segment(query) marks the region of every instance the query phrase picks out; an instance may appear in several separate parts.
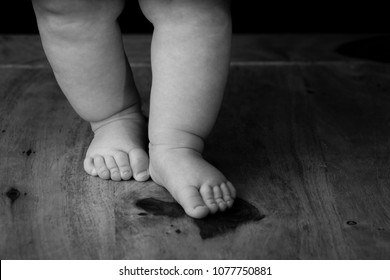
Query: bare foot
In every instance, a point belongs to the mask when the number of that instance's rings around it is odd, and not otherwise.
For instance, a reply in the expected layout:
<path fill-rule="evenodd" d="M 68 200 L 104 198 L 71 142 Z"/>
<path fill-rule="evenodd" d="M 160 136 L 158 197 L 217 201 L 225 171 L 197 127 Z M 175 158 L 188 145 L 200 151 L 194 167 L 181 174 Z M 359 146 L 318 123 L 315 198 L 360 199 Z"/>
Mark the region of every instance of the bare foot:
<path fill-rule="evenodd" d="M 156 183 L 162 185 L 170 192 L 173 197 L 184 209 L 187 214 L 194 218 L 202 218 L 211 213 L 215 213 L 218 211 L 224 211 L 232 206 L 236 195 L 236 192 L 233 186 L 220 171 L 203 159 L 200 153 L 193 149 L 168 147 L 163 145 L 157 146 L 149 145 L 150 161 L 149 171 L 152 178 Z"/>
<path fill-rule="evenodd" d="M 146 137 L 146 122 L 138 107 L 131 107 L 116 114 L 105 120 L 90 124 L 95 135 L 88 149 L 84 163 L 84 168 L 87 173 L 93 176 L 98 176 L 103 179 L 111 179 L 115 181 L 128 180 L 132 177 L 138 181 L 146 181 L 149 177 L 148 167 L 149 163 L 148 156 L 144 149 Z"/>

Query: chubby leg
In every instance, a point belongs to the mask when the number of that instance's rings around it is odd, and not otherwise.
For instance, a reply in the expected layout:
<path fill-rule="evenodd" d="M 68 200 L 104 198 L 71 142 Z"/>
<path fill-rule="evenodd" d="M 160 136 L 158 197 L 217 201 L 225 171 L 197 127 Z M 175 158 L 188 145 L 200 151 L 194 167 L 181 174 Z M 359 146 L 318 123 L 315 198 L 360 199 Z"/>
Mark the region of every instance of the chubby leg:
<path fill-rule="evenodd" d="M 116 20 L 124 6 L 124 0 L 32 0 L 44 49 L 60 87 L 77 113 L 84 119 L 90 122 L 94 133 L 94 137 L 87 152 L 84 164 L 85 171 L 91 175 L 114 180 L 129 180 L 132 176 L 137 180 L 142 181 L 148 179 L 148 157 L 145 151 L 146 129 L 146 124 L 140 110 L 140 99 L 134 83 L 131 71 L 124 52 L 120 30 Z"/>
<path fill-rule="evenodd" d="M 153 78 L 149 126 L 150 175 L 155 182 L 164 186 L 183 207 L 187 214 L 195 218 L 201 218 L 218 210 L 223 211 L 232 206 L 235 195 L 235 189 L 222 173 L 202 158 L 204 140 L 213 127 L 219 111 L 227 78 L 230 58 L 231 24 L 229 1 L 223 0 L 140 0 L 140 5 L 145 15 L 154 24 L 154 31 L 152 45 L 152 66 Z"/>

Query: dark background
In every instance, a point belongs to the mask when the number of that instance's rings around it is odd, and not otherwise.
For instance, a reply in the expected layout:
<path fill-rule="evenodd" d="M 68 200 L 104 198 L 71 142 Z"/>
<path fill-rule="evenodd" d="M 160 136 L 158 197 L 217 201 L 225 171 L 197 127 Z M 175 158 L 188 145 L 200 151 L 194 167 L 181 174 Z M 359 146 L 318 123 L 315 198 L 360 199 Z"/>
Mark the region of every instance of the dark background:
<path fill-rule="evenodd" d="M 388 33 L 390 25 L 390 17 L 387 8 L 371 1 L 358 5 L 355 0 L 353 5 L 345 6 L 340 5 L 343 1 L 333 3 L 329 1 L 322 3 L 317 1 L 311 4 L 300 5 L 294 1 L 284 1 L 232 0 L 233 33 Z M 0 7 L 0 33 L 18 33 L 25 34 L 38 33 L 30 0 L 1 0 Z M 126 8 L 120 18 L 121 29 L 125 33 L 152 33 L 152 26 L 143 16 L 136 0 L 127 0 Z"/>

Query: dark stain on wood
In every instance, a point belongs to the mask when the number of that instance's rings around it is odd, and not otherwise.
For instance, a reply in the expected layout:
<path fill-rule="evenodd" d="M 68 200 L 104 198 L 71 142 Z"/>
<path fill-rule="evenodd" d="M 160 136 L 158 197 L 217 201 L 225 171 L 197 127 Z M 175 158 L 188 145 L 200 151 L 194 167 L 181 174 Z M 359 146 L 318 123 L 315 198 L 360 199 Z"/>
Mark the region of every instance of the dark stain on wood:
<path fill-rule="evenodd" d="M 315 91 L 311 90 L 312 89 L 307 89 L 307 93 L 311 95 L 315 94 Z"/>
<path fill-rule="evenodd" d="M 200 235 L 202 239 L 212 238 L 216 236 L 221 235 L 233 230 L 243 223 L 254 221 L 258 221 L 266 217 L 260 213 L 253 205 L 239 198 L 237 198 L 232 208 L 224 212 L 219 212 L 213 215 L 210 215 L 203 219 L 192 219 L 200 230 Z M 136 206 L 156 216 L 167 216 L 173 218 L 177 218 L 185 215 L 185 212 L 179 204 L 174 202 L 166 202 L 152 198 L 147 198 L 136 201 Z M 175 230 L 176 233 L 180 234 L 182 230 Z"/>
<path fill-rule="evenodd" d="M 21 154 L 26 154 L 28 156 L 32 155 L 30 154 L 35 154 L 36 152 L 31 149 L 30 149 L 26 151 L 21 152 L 23 153 Z"/>
<path fill-rule="evenodd" d="M 12 188 L 10 189 L 6 192 L 6 196 L 11 200 L 11 204 L 12 204 L 19 198 L 20 194 L 19 190 L 15 189 L 16 188 Z"/>
<path fill-rule="evenodd" d="M 178 204 L 174 202 L 166 202 L 162 201 L 152 198 L 148 198 L 144 199 L 141 199 L 136 202 L 136 206 L 155 216 L 167 216 L 173 218 L 177 218 L 184 215 L 185 213 L 181 206 Z"/>
<path fill-rule="evenodd" d="M 340 54 L 349 57 L 358 58 L 375 61 L 377 62 L 390 63 L 390 51 L 389 53 L 390 45 L 390 36 L 378 36 L 376 37 L 366 38 L 346 43 L 338 47 L 335 51 Z"/>
<path fill-rule="evenodd" d="M 6 131 L 7 130 L 2 130 L 2 133 L 5 133 Z"/>
<path fill-rule="evenodd" d="M 234 203 L 232 208 L 224 212 L 218 212 L 214 215 L 210 215 L 203 219 L 194 220 L 196 225 L 200 228 L 200 234 L 202 239 L 212 238 L 216 236 L 224 234 L 235 229 L 240 225 L 252 221 L 259 221 L 265 217 L 265 215 L 261 214 L 258 209 L 251 204 L 239 198 L 237 198 Z"/>
<path fill-rule="evenodd" d="M 140 216 L 147 216 L 148 214 L 144 212 L 142 212 L 137 214 Z"/>

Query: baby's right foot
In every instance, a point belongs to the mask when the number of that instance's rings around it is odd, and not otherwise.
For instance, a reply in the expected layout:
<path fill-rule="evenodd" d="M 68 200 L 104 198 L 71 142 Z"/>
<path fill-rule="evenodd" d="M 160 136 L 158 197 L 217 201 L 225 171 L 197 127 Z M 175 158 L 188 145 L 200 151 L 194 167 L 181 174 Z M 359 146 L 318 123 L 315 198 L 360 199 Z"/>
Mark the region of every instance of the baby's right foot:
<path fill-rule="evenodd" d="M 90 123 L 95 135 L 88 149 L 84 163 L 84 168 L 87 173 L 93 176 L 98 176 L 103 179 L 111 179 L 115 181 L 128 180 L 132 177 L 138 181 L 146 181 L 149 177 L 148 167 L 149 163 L 148 156 L 144 149 L 145 145 L 147 127 L 146 122 L 139 108 L 133 106 L 118 113 L 102 121 Z"/>

